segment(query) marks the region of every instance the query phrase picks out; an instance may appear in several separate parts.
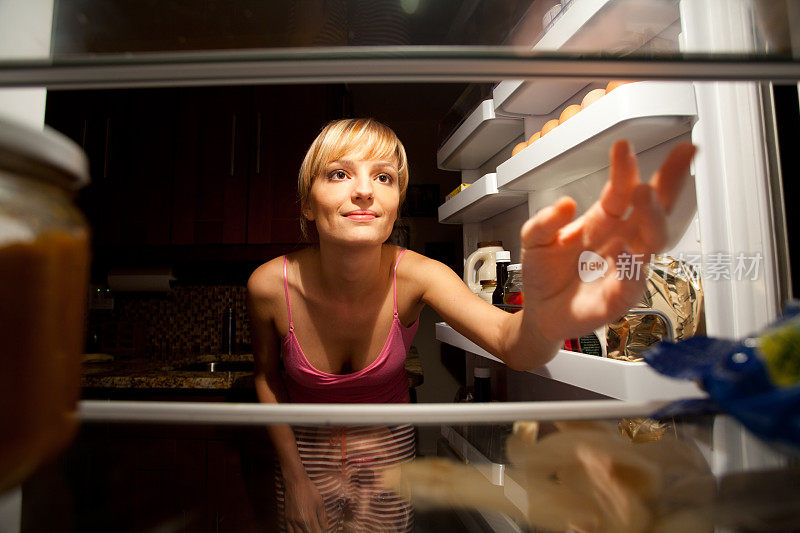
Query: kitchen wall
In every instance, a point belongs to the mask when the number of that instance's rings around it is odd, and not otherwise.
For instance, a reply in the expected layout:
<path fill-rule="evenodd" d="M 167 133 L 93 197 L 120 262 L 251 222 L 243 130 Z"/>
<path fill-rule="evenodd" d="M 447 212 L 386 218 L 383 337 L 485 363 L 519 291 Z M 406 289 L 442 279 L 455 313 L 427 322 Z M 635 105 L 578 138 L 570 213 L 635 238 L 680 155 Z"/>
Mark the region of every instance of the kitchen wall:
<path fill-rule="evenodd" d="M 193 356 L 219 353 L 221 344 L 223 311 L 228 305 L 234 309 L 237 323 L 236 343 L 241 351 L 250 353 L 250 332 L 245 303 L 246 291 L 244 285 L 199 285 L 195 286 L 178 286 L 168 293 L 114 293 L 114 311 L 95 310 L 90 313 L 88 333 L 98 332 L 102 349 L 123 356 L 136 357 L 164 361 L 177 361 Z"/>

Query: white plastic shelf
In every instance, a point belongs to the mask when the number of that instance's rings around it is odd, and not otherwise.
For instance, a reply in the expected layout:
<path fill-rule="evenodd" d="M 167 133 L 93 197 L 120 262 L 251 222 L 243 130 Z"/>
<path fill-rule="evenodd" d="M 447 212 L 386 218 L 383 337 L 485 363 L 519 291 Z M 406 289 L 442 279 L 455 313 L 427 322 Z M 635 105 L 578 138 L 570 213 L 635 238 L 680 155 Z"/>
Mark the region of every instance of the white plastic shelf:
<path fill-rule="evenodd" d="M 630 139 L 637 154 L 690 131 L 697 118 L 697 109 L 693 85 L 689 82 L 660 82 L 647 81 L 627 84 L 615 89 L 497 167 L 497 185 L 500 190 L 533 191 L 555 188 L 605 168 L 609 166 L 609 150 L 617 139 Z"/>
<path fill-rule="evenodd" d="M 524 134 L 524 122 L 520 117 L 496 116 L 493 101 L 489 99 L 483 101 L 445 142 L 437 153 L 437 161 L 438 167 L 444 170 L 463 170 L 476 169 L 516 139 Z"/>
<path fill-rule="evenodd" d="M 483 176 L 457 195 L 438 207 L 438 222 L 448 224 L 461 224 L 482 221 L 504 211 L 517 206 L 527 201 L 527 194 L 515 191 L 498 191 L 495 172 Z"/>
<path fill-rule="evenodd" d="M 533 50 L 544 52 L 557 50 L 580 52 L 596 50 L 635 50 L 679 19 L 678 0 L 657 3 L 639 0 L 575 0 L 561 11 L 542 38 L 533 46 Z M 509 80 L 499 83 L 492 92 L 496 110 L 503 113 L 527 115 L 544 115 L 552 113 L 556 108 L 588 84 L 590 80 L 570 79 L 528 81 Z"/>
<path fill-rule="evenodd" d="M 629 362 L 560 350 L 553 360 L 541 367 L 529 372 L 621 400 L 634 401 L 665 400 L 704 397 L 705 393 L 693 382 L 673 379 L 660 375 L 643 362 Z M 436 323 L 436 339 L 477 355 L 496 361 L 502 362 L 457 332 L 445 322 Z"/>

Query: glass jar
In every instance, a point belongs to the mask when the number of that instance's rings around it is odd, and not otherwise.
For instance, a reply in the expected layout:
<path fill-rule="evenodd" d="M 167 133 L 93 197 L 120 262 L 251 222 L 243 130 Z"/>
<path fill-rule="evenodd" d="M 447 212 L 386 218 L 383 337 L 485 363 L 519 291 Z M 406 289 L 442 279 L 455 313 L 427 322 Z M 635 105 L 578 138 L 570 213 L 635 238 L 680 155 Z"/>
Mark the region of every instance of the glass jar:
<path fill-rule="evenodd" d="M 4 435 L 0 442 L 0 491 L 16 485 L 40 464 L 60 451 L 72 440 L 77 428 L 76 405 L 80 395 L 81 354 L 83 347 L 89 265 L 89 229 L 84 217 L 71 201 L 74 191 L 88 183 L 88 160 L 79 147 L 53 130 L 36 131 L 20 125 L 0 120 L 0 366 L 0 426 Z"/>
<path fill-rule="evenodd" d="M 523 306 L 522 264 L 512 264 L 507 267 L 508 276 L 503 289 L 503 298 L 504 304 L 508 305 Z"/>

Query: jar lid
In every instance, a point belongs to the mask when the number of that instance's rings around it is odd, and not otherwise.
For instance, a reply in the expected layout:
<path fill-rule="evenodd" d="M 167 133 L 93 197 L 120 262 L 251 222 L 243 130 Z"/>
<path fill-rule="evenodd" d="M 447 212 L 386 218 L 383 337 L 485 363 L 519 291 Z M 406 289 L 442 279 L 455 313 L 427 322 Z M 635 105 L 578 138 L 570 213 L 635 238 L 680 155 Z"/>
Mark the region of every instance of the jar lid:
<path fill-rule="evenodd" d="M 506 262 L 510 262 L 510 251 L 502 250 L 504 251 L 499 251 L 495 252 L 495 261 Z"/>
<path fill-rule="evenodd" d="M 28 126 L 2 118 L 0 122 L 0 169 L 34 177 L 52 182 L 66 188 L 76 190 L 89 184 L 89 161 L 83 150 L 69 138 L 47 126 L 40 131 Z"/>
<path fill-rule="evenodd" d="M 508 271 L 521 271 L 522 269 L 522 265 L 520 264 L 510 264 L 507 268 Z"/>

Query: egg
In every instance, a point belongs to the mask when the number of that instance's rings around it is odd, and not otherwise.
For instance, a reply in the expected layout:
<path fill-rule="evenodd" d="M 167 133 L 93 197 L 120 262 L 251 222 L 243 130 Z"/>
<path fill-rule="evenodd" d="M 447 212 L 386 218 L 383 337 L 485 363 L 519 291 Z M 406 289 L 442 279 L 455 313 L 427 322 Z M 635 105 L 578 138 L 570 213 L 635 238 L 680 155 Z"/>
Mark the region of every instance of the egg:
<path fill-rule="evenodd" d="M 562 124 L 575 115 L 581 110 L 581 106 L 576 104 L 569 106 L 563 110 L 560 116 L 559 120 L 559 124 Z"/>
<path fill-rule="evenodd" d="M 528 146 L 528 142 L 522 142 L 518 144 L 512 149 L 512 157 L 516 155 L 523 149 Z"/>
<path fill-rule="evenodd" d="M 598 88 L 591 91 L 585 95 L 583 99 L 581 104 L 581 108 L 584 109 L 601 98 L 603 96 L 606 94 L 606 90 L 602 88 Z"/>
<path fill-rule="evenodd" d="M 532 144 L 534 141 L 538 140 L 541 136 L 541 131 L 534 133 L 529 139 L 528 141 L 528 145 Z"/>
<path fill-rule="evenodd" d="M 622 85 L 628 84 L 633 82 L 633 80 L 613 80 L 608 83 L 608 84 L 606 88 L 606 93 L 610 92 L 616 88 Z"/>
<path fill-rule="evenodd" d="M 557 126 L 559 125 L 559 121 L 558 119 L 554 119 L 545 123 L 541 131 L 541 138 Z"/>

